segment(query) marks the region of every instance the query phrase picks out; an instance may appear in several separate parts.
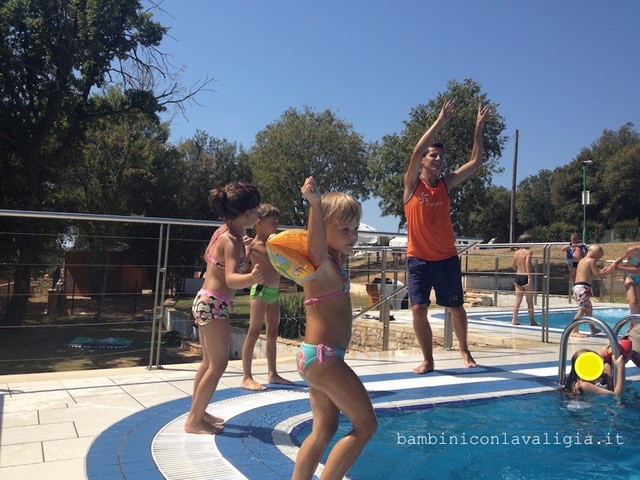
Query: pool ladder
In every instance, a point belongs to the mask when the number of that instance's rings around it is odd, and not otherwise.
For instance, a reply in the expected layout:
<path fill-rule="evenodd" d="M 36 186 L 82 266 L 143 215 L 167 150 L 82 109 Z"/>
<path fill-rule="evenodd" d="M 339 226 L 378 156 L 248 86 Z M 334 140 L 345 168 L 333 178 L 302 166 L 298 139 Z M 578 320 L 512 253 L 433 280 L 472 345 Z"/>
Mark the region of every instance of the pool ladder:
<path fill-rule="evenodd" d="M 558 384 L 564 386 L 566 378 L 566 351 L 568 342 L 571 332 L 582 324 L 589 324 L 594 325 L 602 330 L 607 335 L 612 351 L 613 358 L 617 358 L 620 354 L 617 338 L 619 333 L 626 324 L 635 321 L 640 321 L 640 314 L 632 314 L 622 318 L 616 324 L 612 330 L 609 325 L 597 318 L 590 316 L 581 317 L 572 321 L 565 329 L 561 337 L 558 376 Z M 616 375 L 616 367 L 612 361 L 612 379 L 613 383 L 612 388 L 615 389 Z"/>

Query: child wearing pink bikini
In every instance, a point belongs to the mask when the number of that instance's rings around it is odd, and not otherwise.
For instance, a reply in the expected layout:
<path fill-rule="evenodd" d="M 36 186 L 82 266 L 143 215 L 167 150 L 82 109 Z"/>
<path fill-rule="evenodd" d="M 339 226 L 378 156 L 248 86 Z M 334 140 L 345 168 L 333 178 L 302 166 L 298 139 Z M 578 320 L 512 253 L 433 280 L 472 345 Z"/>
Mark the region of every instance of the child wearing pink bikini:
<path fill-rule="evenodd" d="M 306 328 L 305 341 L 300 347 L 298 357 L 298 371 L 308 384 L 313 418 L 312 432 L 301 445 L 294 465 L 293 480 L 311 479 L 327 445 L 336 432 L 340 411 L 352 422 L 352 430 L 336 443 L 329 454 L 322 475 L 322 479 L 342 479 L 376 431 L 377 421 L 371 401 L 360 379 L 344 361 L 344 355 L 351 338 L 352 314 L 348 277 L 342 266 L 345 259 L 357 241 L 361 212 L 361 205 L 348 195 L 340 193 L 326 193 L 321 196 L 313 177 L 308 177 L 301 189 L 304 198 L 309 202 L 308 237 L 308 258 L 316 268 L 314 276 L 303 283 L 306 309 Z"/>
<path fill-rule="evenodd" d="M 228 364 L 229 346 L 229 309 L 236 291 L 264 281 L 264 276 L 260 265 L 256 264 L 249 273 L 244 272 L 249 262 L 244 241 L 245 230 L 254 226 L 258 218 L 258 209 L 261 199 L 260 192 L 253 186 L 238 181 L 210 191 L 209 203 L 225 223 L 215 231 L 205 252 L 206 270 L 203 286 L 194 299 L 192 312 L 199 329 L 199 336 L 202 349 L 202 362 L 195 376 L 192 403 L 184 428 L 185 432 L 197 434 L 216 434 L 223 430 L 223 420 L 206 412 L 207 407 Z"/>

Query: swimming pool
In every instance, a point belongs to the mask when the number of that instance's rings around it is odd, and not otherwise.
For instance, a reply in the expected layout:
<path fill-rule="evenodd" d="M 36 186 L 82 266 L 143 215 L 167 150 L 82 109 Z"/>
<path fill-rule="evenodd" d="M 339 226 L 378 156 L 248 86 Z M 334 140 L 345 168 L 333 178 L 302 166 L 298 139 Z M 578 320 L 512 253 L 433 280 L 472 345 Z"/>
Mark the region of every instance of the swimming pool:
<path fill-rule="evenodd" d="M 629 309 L 621 307 L 593 307 L 593 316 L 603 321 L 613 328 L 618 321 L 629 314 Z M 563 330 L 574 318 L 577 311 L 577 307 L 569 309 L 555 309 L 549 311 L 549 327 Z M 512 319 L 512 312 L 497 312 L 494 313 L 468 314 L 469 320 L 479 320 L 485 322 L 490 322 L 511 323 Z M 523 325 L 529 325 L 528 313 L 522 307 L 518 316 L 518 321 Z M 535 320 L 540 324 L 542 323 L 542 313 L 537 311 L 534 315 Z M 578 328 L 582 331 L 588 331 L 588 326 L 583 324 Z"/>
<path fill-rule="evenodd" d="M 595 396 L 573 399 L 558 392 L 537 393 L 492 399 L 485 399 L 399 409 L 378 409 L 379 429 L 349 473 L 349 479 L 465 479 L 471 478 L 534 479 L 550 478 L 626 479 L 640 479 L 640 430 L 640 391 L 636 384 L 630 384 L 628 390 L 620 400 L 602 396 Z M 311 424 L 305 423 L 294 433 L 296 443 L 300 443 L 309 433 Z M 339 438 L 351 428 L 350 423 L 343 418 L 335 439 Z"/>

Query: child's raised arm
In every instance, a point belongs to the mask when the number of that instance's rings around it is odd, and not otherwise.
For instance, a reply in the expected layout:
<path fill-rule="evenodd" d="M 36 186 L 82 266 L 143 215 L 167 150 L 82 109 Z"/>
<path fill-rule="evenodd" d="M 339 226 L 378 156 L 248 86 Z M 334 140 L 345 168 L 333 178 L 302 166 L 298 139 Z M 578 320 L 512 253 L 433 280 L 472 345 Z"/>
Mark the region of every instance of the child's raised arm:
<path fill-rule="evenodd" d="M 317 268 L 324 262 L 327 254 L 327 248 L 326 229 L 324 223 L 321 205 L 321 195 L 314 179 L 311 175 L 305 181 L 301 189 L 301 193 L 310 204 L 307 231 L 307 255 L 312 264 Z"/>

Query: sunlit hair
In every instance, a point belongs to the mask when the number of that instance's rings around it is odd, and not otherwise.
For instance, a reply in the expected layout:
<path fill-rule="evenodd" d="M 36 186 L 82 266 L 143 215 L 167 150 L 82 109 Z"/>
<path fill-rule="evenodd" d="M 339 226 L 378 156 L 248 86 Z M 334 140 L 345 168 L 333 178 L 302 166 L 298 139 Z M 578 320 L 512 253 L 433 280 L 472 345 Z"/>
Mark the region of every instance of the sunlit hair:
<path fill-rule="evenodd" d="M 321 204 L 323 215 L 323 219 L 324 223 L 333 222 L 339 223 L 348 222 L 355 220 L 360 221 L 362 214 L 362 209 L 360 203 L 349 195 L 339 192 L 328 192 L 321 195 Z"/>
<path fill-rule="evenodd" d="M 261 220 L 271 217 L 280 217 L 280 213 L 279 209 L 274 206 L 270 204 L 265 203 L 261 204 L 258 210 L 258 218 Z"/>
<path fill-rule="evenodd" d="M 600 245 L 596 244 L 592 244 L 588 249 L 588 254 L 592 254 L 590 255 L 592 256 L 601 252 L 603 252 L 603 248 Z"/>
<path fill-rule="evenodd" d="M 234 220 L 247 211 L 259 206 L 261 201 L 261 196 L 258 190 L 255 186 L 242 182 L 232 182 L 221 188 L 216 188 L 210 191 L 209 200 L 209 204 L 222 220 Z"/>

